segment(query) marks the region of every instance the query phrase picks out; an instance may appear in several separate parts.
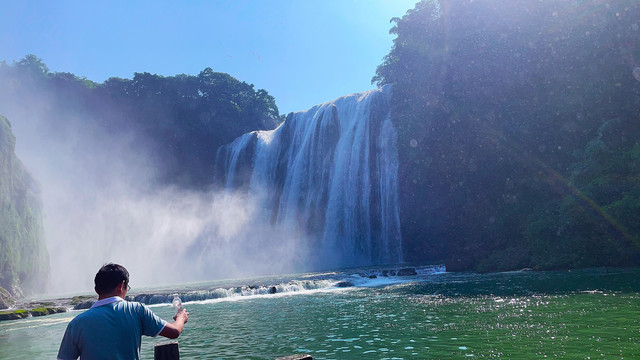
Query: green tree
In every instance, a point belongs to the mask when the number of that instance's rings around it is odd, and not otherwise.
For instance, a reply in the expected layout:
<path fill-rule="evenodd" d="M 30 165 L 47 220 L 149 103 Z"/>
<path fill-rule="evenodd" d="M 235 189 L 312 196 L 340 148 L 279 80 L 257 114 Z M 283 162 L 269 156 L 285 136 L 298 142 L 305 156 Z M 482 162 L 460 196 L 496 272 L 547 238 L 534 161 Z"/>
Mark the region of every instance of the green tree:
<path fill-rule="evenodd" d="M 274 98 L 262 89 L 256 90 L 253 85 L 238 80 L 228 74 L 215 72 L 210 68 L 206 68 L 196 76 L 183 74 L 172 76 L 162 76 L 146 72 L 135 73 L 132 79 L 111 78 L 100 84 L 69 73 L 51 73 L 42 60 L 31 54 L 11 65 L 0 65 L 0 105 L 8 115 L 14 114 L 25 121 L 39 121 L 54 135 L 63 137 L 78 126 L 106 137 L 131 138 L 132 145 L 150 158 L 158 173 L 158 182 L 166 184 L 173 184 L 196 189 L 205 189 L 212 185 L 215 154 L 218 147 L 228 143 L 244 133 L 255 130 L 273 129 L 282 121 Z M 36 112 L 40 104 L 47 104 L 48 109 L 45 115 Z"/>

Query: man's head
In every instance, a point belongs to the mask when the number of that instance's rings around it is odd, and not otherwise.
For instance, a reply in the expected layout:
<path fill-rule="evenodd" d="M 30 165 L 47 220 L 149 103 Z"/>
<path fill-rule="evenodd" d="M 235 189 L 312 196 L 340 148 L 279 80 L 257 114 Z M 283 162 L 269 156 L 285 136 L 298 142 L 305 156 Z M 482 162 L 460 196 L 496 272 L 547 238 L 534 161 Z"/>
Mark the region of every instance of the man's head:
<path fill-rule="evenodd" d="M 128 286 L 129 280 L 129 272 L 122 266 L 117 264 L 110 263 L 103 265 L 97 273 L 94 279 L 96 293 L 99 295 L 111 294 L 124 282 L 124 290 Z"/>

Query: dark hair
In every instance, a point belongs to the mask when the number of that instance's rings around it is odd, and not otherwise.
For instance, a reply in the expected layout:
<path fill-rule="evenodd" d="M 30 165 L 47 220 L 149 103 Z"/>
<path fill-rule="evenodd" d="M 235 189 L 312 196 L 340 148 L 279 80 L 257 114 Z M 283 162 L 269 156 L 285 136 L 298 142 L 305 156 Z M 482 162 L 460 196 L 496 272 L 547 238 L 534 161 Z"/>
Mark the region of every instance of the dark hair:
<path fill-rule="evenodd" d="M 127 286 L 129 282 L 129 272 L 122 266 L 117 264 L 109 263 L 104 265 L 103 265 L 97 273 L 94 279 L 95 287 L 95 291 L 100 295 L 112 292 L 123 280 Z"/>

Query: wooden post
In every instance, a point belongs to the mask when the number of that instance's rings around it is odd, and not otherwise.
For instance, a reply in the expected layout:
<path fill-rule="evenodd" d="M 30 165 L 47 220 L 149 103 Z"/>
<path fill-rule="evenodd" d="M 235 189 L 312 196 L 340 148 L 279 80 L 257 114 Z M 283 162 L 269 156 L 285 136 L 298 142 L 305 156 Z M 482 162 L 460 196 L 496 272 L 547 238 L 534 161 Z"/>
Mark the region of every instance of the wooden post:
<path fill-rule="evenodd" d="M 172 342 L 168 342 L 156 344 L 154 348 L 154 360 L 179 360 L 179 348 L 177 340 Z"/>
<path fill-rule="evenodd" d="M 292 355 L 278 358 L 275 360 L 313 360 L 311 355 L 305 354 L 303 355 Z"/>

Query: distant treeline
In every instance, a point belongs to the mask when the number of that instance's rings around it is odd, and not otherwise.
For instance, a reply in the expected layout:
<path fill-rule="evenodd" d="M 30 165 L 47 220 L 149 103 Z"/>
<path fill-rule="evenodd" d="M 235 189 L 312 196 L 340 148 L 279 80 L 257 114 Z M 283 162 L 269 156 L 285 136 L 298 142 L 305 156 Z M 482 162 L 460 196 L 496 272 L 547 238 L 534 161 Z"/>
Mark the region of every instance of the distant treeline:
<path fill-rule="evenodd" d="M 546 269 L 600 266 L 639 266 L 640 258 L 640 72 L 632 70 L 640 65 L 640 2 L 633 0 L 540 0 L 445 0 L 420 2 L 402 18 L 393 19 L 394 45 L 372 81 L 379 85 L 394 83 L 394 119 L 399 132 L 401 221 L 406 259 L 411 261 L 446 260 L 449 269 L 506 270 L 528 267 Z"/>
<path fill-rule="evenodd" d="M 259 129 L 272 129 L 282 121 L 273 97 L 264 90 L 255 90 L 254 86 L 238 80 L 227 74 L 215 72 L 208 67 L 195 76 L 182 74 L 168 77 L 147 73 L 135 73 L 133 79 L 111 78 L 100 84 L 70 73 L 50 72 L 45 63 L 34 55 L 27 55 L 25 58 L 10 65 L 3 61 L 0 65 L 0 114 L 6 115 L 13 124 L 22 121 L 39 122 L 50 129 L 52 136 L 63 135 L 66 127 L 81 125 L 104 136 L 127 138 L 140 151 L 150 156 L 160 183 L 199 189 L 207 188 L 212 182 L 215 154 L 218 147 L 231 141 L 243 133 Z"/>

